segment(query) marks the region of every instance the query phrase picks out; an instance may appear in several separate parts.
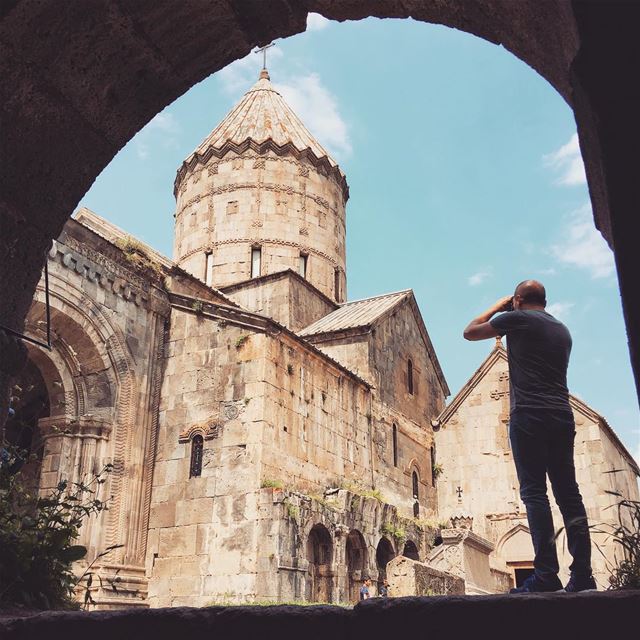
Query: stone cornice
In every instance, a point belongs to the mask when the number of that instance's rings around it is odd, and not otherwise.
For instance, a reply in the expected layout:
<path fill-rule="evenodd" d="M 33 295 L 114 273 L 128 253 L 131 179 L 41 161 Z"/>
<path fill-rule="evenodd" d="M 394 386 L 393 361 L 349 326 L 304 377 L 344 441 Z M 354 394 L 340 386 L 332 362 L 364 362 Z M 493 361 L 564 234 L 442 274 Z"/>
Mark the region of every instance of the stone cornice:
<path fill-rule="evenodd" d="M 112 431 L 113 425 L 111 421 L 97 416 L 87 415 L 70 418 L 63 415 L 43 418 L 38 421 L 38 426 L 44 438 L 63 436 L 80 437 L 92 437 L 102 439 L 107 439 Z"/>
<path fill-rule="evenodd" d="M 292 144 L 278 145 L 271 138 L 259 144 L 248 137 L 244 142 L 238 144 L 228 141 L 221 147 L 209 146 L 203 153 L 195 152 L 189 159 L 184 161 L 177 173 L 174 185 L 174 194 L 176 198 L 181 183 L 188 172 L 193 170 L 199 165 L 204 166 L 213 158 L 221 159 L 228 153 L 232 152 L 240 155 L 250 150 L 261 155 L 265 155 L 270 151 L 279 156 L 292 156 L 298 160 L 308 162 L 322 173 L 332 176 L 340 186 L 345 204 L 349 197 L 349 188 L 344 175 L 337 165 L 333 166 L 327 157 L 318 158 L 310 149 L 299 150 Z"/>
<path fill-rule="evenodd" d="M 170 307 L 158 286 L 109 257 L 89 247 L 67 233 L 62 235 L 59 240 L 54 241 L 48 255 L 49 260 L 75 272 L 81 277 L 86 279 L 136 305 L 148 309 L 166 317 L 169 313 Z"/>
<path fill-rule="evenodd" d="M 289 246 L 299 248 L 310 254 L 322 257 L 328 261 L 335 267 L 340 267 L 333 257 L 321 251 L 299 242 L 290 241 L 277 238 L 251 238 L 245 237 L 243 238 L 231 238 L 204 244 L 190 250 L 181 255 L 176 264 L 179 265 L 195 254 L 215 249 L 217 247 L 230 244 L 259 244 L 262 246 L 272 245 Z"/>

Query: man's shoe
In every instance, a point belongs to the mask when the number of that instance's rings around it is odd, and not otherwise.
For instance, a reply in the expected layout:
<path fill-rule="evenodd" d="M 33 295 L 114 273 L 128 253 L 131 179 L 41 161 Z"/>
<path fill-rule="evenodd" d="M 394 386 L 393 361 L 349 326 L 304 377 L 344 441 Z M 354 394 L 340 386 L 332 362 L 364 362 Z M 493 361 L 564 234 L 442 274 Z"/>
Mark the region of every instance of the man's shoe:
<path fill-rule="evenodd" d="M 593 576 L 584 577 L 573 575 L 571 575 L 570 579 L 565 588 L 566 593 L 576 593 L 586 591 L 597 591 L 597 586 Z"/>
<path fill-rule="evenodd" d="M 534 573 L 525 580 L 521 586 L 511 589 L 509 593 L 512 594 L 535 593 L 554 592 L 563 591 L 563 586 L 557 576 L 544 580 L 542 579 Z"/>

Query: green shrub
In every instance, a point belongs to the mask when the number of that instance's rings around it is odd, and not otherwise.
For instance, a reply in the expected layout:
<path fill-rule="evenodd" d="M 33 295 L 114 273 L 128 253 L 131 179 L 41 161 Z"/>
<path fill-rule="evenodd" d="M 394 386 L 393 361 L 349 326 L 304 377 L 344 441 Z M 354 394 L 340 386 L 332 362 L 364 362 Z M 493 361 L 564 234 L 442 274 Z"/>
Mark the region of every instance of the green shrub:
<path fill-rule="evenodd" d="M 624 499 L 617 504 L 618 510 L 618 524 L 609 534 L 620 548 L 622 557 L 611 571 L 609 579 L 610 584 L 609 589 L 615 590 L 628 589 L 640 589 L 640 502 Z M 616 493 L 619 497 L 621 494 Z"/>
<path fill-rule="evenodd" d="M 62 481 L 47 495 L 42 497 L 21 478 L 21 472 L 15 470 L 25 453 L 5 444 L 0 450 L 0 607 L 19 606 L 49 609 L 79 607 L 73 597 L 74 591 L 81 580 L 88 576 L 89 567 L 79 579 L 72 571 L 72 563 L 84 558 L 87 553 L 86 547 L 75 544 L 82 524 L 90 517 L 106 509 L 106 503 L 97 497 L 99 486 L 105 482 L 104 474 L 111 471 L 112 465 L 108 465 L 85 484 Z"/>

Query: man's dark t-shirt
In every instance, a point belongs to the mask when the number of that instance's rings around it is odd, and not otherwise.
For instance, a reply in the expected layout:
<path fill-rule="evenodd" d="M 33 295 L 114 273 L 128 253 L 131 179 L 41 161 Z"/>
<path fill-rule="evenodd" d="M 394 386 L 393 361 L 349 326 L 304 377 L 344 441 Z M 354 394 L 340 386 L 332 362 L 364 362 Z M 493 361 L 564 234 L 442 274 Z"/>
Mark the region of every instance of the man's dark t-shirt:
<path fill-rule="evenodd" d="M 572 343 L 571 335 L 565 325 L 544 310 L 519 310 L 503 313 L 490 320 L 491 325 L 502 335 L 506 334 L 510 379 L 510 408 L 512 413 L 515 409 L 553 409 L 570 410 L 566 375 Z"/>

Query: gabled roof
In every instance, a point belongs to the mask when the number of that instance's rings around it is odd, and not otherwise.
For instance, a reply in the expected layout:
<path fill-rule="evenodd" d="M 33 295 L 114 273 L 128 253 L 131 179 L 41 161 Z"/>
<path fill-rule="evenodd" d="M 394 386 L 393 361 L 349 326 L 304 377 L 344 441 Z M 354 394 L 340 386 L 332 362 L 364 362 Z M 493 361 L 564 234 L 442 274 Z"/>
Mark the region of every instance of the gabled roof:
<path fill-rule="evenodd" d="M 316 343 L 331 340 L 342 332 L 349 332 L 350 335 L 367 332 L 376 324 L 380 322 L 401 305 L 406 303 L 410 306 L 429 356 L 445 396 L 449 395 L 450 391 L 412 290 L 408 289 L 401 291 L 344 303 L 339 308 L 298 332 L 298 335 Z"/>
<path fill-rule="evenodd" d="M 266 282 L 289 278 L 295 280 L 318 296 L 334 308 L 340 305 L 330 298 L 297 272 L 290 268 L 272 273 L 254 277 L 228 285 L 222 286 L 219 290 L 227 294 L 233 293 L 241 289 L 252 287 Z"/>
<path fill-rule="evenodd" d="M 502 360 L 507 363 L 507 353 L 499 337 L 494 347 L 488 356 L 482 363 L 467 382 L 454 397 L 436 420 L 440 423 L 446 423 L 486 375 L 493 367 L 497 361 Z M 607 433 L 620 452 L 627 460 L 636 474 L 640 476 L 640 468 L 633 457 L 619 438 L 604 416 L 597 412 L 574 394 L 569 394 L 570 406 L 576 411 L 583 414 L 586 418 L 600 425 Z"/>
<path fill-rule="evenodd" d="M 337 309 L 300 331 L 298 335 L 306 337 L 358 328 L 369 327 L 386 313 L 411 295 L 411 290 L 402 291 L 344 303 Z"/>

